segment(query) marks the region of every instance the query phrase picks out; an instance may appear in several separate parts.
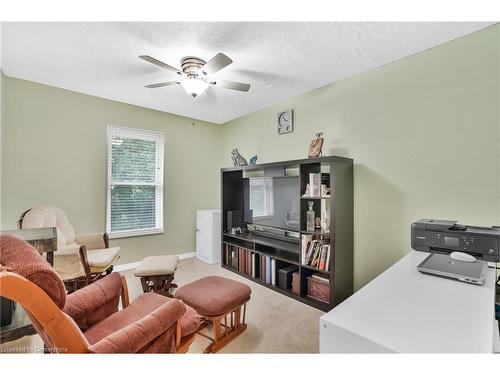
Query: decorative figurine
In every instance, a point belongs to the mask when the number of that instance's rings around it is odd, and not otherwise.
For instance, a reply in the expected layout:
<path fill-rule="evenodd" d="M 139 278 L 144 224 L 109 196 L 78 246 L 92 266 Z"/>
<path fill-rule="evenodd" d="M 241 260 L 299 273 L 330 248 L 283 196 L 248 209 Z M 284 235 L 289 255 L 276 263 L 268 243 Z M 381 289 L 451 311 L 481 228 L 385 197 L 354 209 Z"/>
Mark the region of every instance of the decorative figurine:
<path fill-rule="evenodd" d="M 309 149 L 308 156 L 309 158 L 313 158 L 317 157 L 322 156 L 322 148 L 324 140 L 324 138 L 322 138 L 323 134 L 324 133 L 321 132 L 317 133 L 315 138 L 311 141 Z"/>
<path fill-rule="evenodd" d="M 326 187 L 325 183 L 324 185 L 323 183 L 321 186 L 321 196 L 324 197 L 329 197 L 330 195 L 330 188 Z"/>
<path fill-rule="evenodd" d="M 253 157 L 249 159 L 249 163 L 247 164 L 252 165 L 256 165 L 257 157 L 257 155 L 253 156 Z"/>
<path fill-rule="evenodd" d="M 235 227 L 231 228 L 231 233 L 232 235 L 241 234 L 243 233 L 243 231 L 241 227 Z"/>
<path fill-rule="evenodd" d="M 235 167 L 242 166 L 247 166 L 248 164 L 245 158 L 240 155 L 238 149 L 236 148 L 232 150 L 231 155 L 232 160 Z"/>
<path fill-rule="evenodd" d="M 320 197 L 321 193 L 321 173 L 309 173 L 310 197 Z"/>
<path fill-rule="evenodd" d="M 312 196 L 310 194 L 310 185 L 308 182 L 306 185 L 305 192 L 303 196 L 304 197 L 308 197 Z"/>
<path fill-rule="evenodd" d="M 306 230 L 312 232 L 315 230 L 315 213 L 313 209 L 314 203 L 314 201 L 308 201 L 309 210 L 307 211 L 306 216 Z"/>
<path fill-rule="evenodd" d="M 321 225 L 321 229 L 323 233 L 329 233 L 329 222 L 327 213 L 326 208 L 324 208 L 322 214 Z"/>
<path fill-rule="evenodd" d="M 316 229 L 320 229 L 321 227 L 321 219 L 320 217 L 316 217 L 315 220 L 315 227 Z"/>

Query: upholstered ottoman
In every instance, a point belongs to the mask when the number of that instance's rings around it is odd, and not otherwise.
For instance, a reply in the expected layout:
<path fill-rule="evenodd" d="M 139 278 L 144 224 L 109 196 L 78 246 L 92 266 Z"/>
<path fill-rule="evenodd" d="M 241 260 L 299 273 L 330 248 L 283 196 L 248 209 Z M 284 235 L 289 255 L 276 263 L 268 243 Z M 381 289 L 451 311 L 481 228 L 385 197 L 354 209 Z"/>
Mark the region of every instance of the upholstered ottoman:
<path fill-rule="evenodd" d="M 245 330 L 247 326 L 245 322 L 246 304 L 250 299 L 251 291 L 250 287 L 240 282 L 225 278 L 216 276 L 210 276 L 198 280 L 182 287 L 175 293 L 175 297 L 181 300 L 187 305 L 193 307 L 205 322 L 199 328 L 198 333 L 213 342 L 205 349 L 205 353 L 212 352 L 216 352 Z M 213 324 L 213 338 L 199 332 L 209 324 Z"/>
<path fill-rule="evenodd" d="M 173 297 L 170 290 L 177 287 L 177 285 L 173 283 L 174 275 L 179 260 L 177 256 L 163 255 L 159 256 L 154 256 L 146 257 L 135 270 L 135 276 L 140 278 L 143 290 L 145 293 L 151 291 L 164 295 L 168 297 Z"/>

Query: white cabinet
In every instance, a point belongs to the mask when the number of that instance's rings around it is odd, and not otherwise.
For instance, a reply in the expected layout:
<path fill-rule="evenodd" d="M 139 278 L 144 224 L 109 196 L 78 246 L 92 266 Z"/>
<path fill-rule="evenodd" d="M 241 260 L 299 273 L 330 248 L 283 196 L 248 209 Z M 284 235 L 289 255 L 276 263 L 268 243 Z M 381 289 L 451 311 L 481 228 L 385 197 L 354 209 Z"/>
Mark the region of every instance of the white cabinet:
<path fill-rule="evenodd" d="M 221 255 L 221 218 L 219 209 L 210 209 L 206 210 L 198 210 L 196 216 L 196 257 L 201 260 L 211 264 L 220 263 Z"/>
<path fill-rule="evenodd" d="M 428 253 L 410 250 L 410 254 L 407 255 L 343 302 L 320 318 L 320 353 L 374 353 L 387 352 L 410 353 L 465 353 L 494 352 L 494 307 L 496 278 L 494 268 L 488 268 L 485 284 L 480 286 L 418 273 L 417 267 L 428 255 Z"/>

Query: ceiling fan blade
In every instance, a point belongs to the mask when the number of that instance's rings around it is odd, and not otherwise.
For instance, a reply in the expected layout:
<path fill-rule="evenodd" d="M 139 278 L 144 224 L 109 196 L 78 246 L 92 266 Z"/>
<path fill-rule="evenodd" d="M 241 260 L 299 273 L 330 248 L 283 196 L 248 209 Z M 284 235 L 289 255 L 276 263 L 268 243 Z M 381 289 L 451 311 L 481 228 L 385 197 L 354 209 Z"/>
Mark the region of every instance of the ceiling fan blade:
<path fill-rule="evenodd" d="M 225 67 L 229 65 L 233 62 L 229 57 L 224 54 L 220 53 L 216 55 L 204 65 L 202 66 L 201 70 L 204 74 L 209 75 L 213 74 L 217 72 Z"/>
<path fill-rule="evenodd" d="M 176 81 L 168 81 L 170 82 L 165 82 L 152 84 L 144 86 L 147 88 L 155 88 L 167 86 L 176 84 L 180 84 L 180 82 Z"/>
<path fill-rule="evenodd" d="M 249 90 L 250 86 L 251 85 L 243 83 L 230 81 L 221 80 L 217 80 L 209 83 L 215 87 L 219 87 L 229 89 L 246 92 Z"/>
<path fill-rule="evenodd" d="M 181 71 L 167 64 L 152 57 L 148 55 L 142 55 L 138 57 L 140 58 L 155 65 L 171 71 L 176 73 L 180 75 L 182 74 Z"/>

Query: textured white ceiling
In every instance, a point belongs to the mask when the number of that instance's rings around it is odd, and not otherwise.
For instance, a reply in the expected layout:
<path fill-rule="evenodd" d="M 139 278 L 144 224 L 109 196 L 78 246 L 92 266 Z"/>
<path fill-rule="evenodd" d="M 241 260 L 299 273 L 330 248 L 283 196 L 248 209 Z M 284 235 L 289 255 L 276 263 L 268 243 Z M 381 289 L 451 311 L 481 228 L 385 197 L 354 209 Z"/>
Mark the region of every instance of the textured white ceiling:
<path fill-rule="evenodd" d="M 215 23 L 109 23 L 2 23 L 2 67 L 6 75 L 119 101 L 217 123 L 222 123 L 263 108 L 273 103 L 416 53 L 486 27 L 492 23 L 278 23 L 239 23 L 235 22 Z M 190 55 L 208 60 L 218 52 L 223 52 L 233 59 L 234 63 L 216 74 L 216 78 L 251 83 L 250 91 L 245 93 L 210 87 L 203 95 L 193 99 L 179 85 L 149 90 L 143 85 L 174 79 L 174 74 L 138 59 L 139 54 L 148 54 L 176 67 L 180 67 L 180 58 Z"/>

